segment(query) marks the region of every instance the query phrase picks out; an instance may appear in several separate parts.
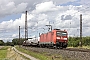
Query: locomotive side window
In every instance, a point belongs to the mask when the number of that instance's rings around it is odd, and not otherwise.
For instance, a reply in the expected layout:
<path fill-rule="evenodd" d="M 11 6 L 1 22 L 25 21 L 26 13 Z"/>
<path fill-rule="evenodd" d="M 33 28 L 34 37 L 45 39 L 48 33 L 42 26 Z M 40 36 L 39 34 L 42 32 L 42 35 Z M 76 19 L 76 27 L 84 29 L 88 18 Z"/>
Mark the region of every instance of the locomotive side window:
<path fill-rule="evenodd" d="M 56 32 L 56 35 L 59 36 L 66 36 L 68 34 L 65 32 L 58 32 L 60 31 Z"/>

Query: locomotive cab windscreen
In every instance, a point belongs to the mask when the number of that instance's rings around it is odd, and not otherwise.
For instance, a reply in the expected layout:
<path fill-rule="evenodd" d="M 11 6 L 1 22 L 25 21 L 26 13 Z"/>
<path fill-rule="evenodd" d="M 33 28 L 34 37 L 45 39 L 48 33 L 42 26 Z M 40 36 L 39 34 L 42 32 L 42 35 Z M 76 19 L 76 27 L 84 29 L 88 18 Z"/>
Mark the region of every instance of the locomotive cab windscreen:
<path fill-rule="evenodd" d="M 67 38 L 68 40 L 67 33 L 66 31 L 57 31 L 56 34 L 56 40 L 60 42 L 66 42 Z"/>
<path fill-rule="evenodd" d="M 67 36 L 67 32 L 63 32 L 57 31 L 56 34 L 56 36 Z"/>

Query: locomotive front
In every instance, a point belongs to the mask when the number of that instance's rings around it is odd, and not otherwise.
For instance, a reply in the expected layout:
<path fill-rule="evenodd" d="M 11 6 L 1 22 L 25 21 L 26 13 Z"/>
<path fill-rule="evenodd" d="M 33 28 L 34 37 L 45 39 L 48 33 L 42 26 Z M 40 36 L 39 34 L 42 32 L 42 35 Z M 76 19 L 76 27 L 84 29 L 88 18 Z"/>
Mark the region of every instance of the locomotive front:
<path fill-rule="evenodd" d="M 68 37 L 67 31 L 63 30 L 65 31 L 57 30 L 56 29 L 56 33 L 55 37 L 56 35 L 55 39 L 56 37 L 55 43 L 56 41 L 56 46 L 59 47 L 66 48 L 67 47 Z"/>

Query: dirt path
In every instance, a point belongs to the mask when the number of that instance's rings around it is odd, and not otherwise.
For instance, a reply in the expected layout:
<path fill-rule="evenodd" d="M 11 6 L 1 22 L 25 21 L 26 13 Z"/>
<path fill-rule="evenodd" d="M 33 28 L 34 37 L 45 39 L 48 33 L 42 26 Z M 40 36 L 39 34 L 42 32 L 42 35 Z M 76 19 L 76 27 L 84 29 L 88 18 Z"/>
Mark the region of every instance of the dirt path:
<path fill-rule="evenodd" d="M 31 60 L 40 60 L 38 59 L 37 59 L 31 56 L 26 54 L 19 51 L 14 47 L 12 48 L 18 53 L 30 59 Z"/>
<path fill-rule="evenodd" d="M 28 60 L 26 59 L 19 54 L 17 53 L 10 47 L 9 49 L 8 47 L 7 58 L 7 59 L 12 60 Z"/>
<path fill-rule="evenodd" d="M 4 46 L 0 46 L 0 50 L 2 47 Z"/>

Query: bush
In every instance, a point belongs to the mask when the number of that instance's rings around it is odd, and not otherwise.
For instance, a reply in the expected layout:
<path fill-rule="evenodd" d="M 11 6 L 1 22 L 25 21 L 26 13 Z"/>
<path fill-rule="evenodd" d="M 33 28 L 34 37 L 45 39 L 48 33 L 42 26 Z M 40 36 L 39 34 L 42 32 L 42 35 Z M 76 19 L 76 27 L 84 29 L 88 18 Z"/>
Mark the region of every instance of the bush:
<path fill-rule="evenodd" d="M 78 47 L 79 46 L 80 38 L 81 37 L 69 37 L 68 42 L 68 46 L 73 47 Z M 82 45 L 85 46 L 89 45 L 90 47 L 90 37 L 82 37 Z"/>

